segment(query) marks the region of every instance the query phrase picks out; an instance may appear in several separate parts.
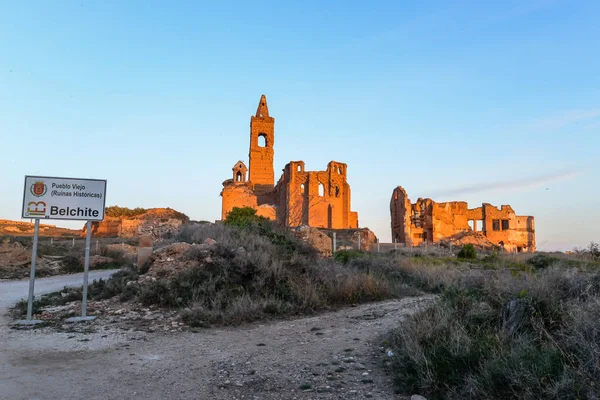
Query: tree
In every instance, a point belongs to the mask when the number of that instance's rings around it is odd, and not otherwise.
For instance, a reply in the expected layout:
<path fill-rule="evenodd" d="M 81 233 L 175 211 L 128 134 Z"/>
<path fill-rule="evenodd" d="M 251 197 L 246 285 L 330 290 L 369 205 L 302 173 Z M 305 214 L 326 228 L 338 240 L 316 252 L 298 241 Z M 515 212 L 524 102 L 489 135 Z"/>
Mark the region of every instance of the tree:
<path fill-rule="evenodd" d="M 234 226 L 241 228 L 246 228 L 261 222 L 268 220 L 267 218 L 257 215 L 257 211 L 255 209 L 245 206 L 247 207 L 234 207 L 227 215 L 224 221 L 224 224 Z"/>
<path fill-rule="evenodd" d="M 458 252 L 457 256 L 458 258 L 469 259 L 473 259 L 477 258 L 477 254 L 473 244 L 467 244 L 462 247 L 462 249 Z"/>

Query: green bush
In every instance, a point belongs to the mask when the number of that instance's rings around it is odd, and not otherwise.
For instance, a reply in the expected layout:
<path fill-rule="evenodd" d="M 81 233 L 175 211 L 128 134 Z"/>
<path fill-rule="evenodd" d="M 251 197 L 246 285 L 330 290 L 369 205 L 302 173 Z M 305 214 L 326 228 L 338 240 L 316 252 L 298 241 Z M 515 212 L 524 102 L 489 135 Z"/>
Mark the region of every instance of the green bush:
<path fill-rule="evenodd" d="M 83 264 L 80 262 L 80 258 L 74 255 L 67 255 L 62 260 L 61 272 L 70 274 L 71 273 L 76 273 L 83 272 L 84 268 Z"/>
<path fill-rule="evenodd" d="M 350 260 L 360 257 L 364 256 L 364 253 L 358 250 L 340 250 L 335 253 L 334 258 L 337 261 L 339 261 L 343 263 L 343 264 L 347 264 Z"/>
<path fill-rule="evenodd" d="M 149 210 L 139 207 L 132 209 L 125 207 L 121 207 L 114 205 L 116 206 L 110 206 L 105 208 L 105 215 L 109 217 L 132 217 L 140 215 L 145 213 Z"/>
<path fill-rule="evenodd" d="M 475 259 L 477 258 L 477 254 L 475 249 L 473 245 L 471 244 L 467 244 L 462 247 L 460 251 L 458 252 L 457 257 L 463 259 Z"/>
<path fill-rule="evenodd" d="M 224 224 L 241 228 L 248 228 L 252 226 L 257 225 L 267 220 L 267 218 L 257 215 L 257 211 L 250 207 L 234 207 L 227 215 L 224 221 L 223 220 Z"/>

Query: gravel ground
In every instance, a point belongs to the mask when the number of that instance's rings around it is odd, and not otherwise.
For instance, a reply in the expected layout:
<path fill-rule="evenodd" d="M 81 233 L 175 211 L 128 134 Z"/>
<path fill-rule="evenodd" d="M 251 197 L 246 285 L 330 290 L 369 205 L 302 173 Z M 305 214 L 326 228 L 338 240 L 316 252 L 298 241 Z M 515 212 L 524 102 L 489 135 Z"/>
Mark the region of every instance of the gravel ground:
<path fill-rule="evenodd" d="M 385 349 L 380 347 L 380 336 L 399 324 L 404 318 L 432 302 L 432 295 L 358 306 L 307 318 L 252 324 L 233 328 L 199 329 L 194 332 L 158 332 L 126 331 L 92 322 L 89 328 L 84 324 L 75 324 L 71 332 L 58 332 L 45 328 L 33 330 L 9 330 L 6 319 L 0 327 L 0 399 L 209 399 L 213 400 L 224 399 L 397 399 L 404 398 L 393 393 L 391 379 L 384 369 Z M 0 286 L 0 296 L 6 300 L 4 281 Z"/>

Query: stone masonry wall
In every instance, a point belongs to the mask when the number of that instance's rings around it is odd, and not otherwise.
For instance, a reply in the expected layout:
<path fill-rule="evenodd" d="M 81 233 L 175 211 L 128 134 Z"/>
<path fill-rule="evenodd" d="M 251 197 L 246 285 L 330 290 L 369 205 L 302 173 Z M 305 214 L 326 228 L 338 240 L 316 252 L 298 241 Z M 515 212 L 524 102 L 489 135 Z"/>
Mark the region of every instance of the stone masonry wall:
<path fill-rule="evenodd" d="M 535 251 L 535 239 L 534 218 L 530 216 L 517 216 L 513 209 L 508 205 L 504 205 L 499 208 L 487 203 L 478 208 L 469 209 L 466 202 L 453 202 L 437 203 L 430 199 L 419 199 L 412 205 L 403 188 L 398 187 L 393 190 L 390 206 L 392 237 L 400 243 L 416 245 L 425 242 L 437 242 L 456 235 L 462 232 L 479 231 L 493 244 L 500 246 L 509 251 Z"/>

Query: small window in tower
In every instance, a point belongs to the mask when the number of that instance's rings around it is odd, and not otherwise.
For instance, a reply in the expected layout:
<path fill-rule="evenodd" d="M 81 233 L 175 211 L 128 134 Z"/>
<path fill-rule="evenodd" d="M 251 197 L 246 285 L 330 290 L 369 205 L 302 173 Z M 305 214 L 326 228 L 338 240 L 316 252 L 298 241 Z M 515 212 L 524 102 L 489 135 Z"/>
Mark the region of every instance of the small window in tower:
<path fill-rule="evenodd" d="M 261 147 L 267 147 L 267 139 L 266 134 L 262 133 L 258 135 L 258 146 Z"/>
<path fill-rule="evenodd" d="M 324 185 L 321 183 L 319 183 L 319 187 L 318 190 L 319 196 L 323 197 L 324 195 Z"/>
<path fill-rule="evenodd" d="M 302 171 L 302 168 L 300 164 L 297 166 L 297 171 L 300 172 Z"/>
<path fill-rule="evenodd" d="M 342 174 L 342 168 L 340 167 L 338 167 L 338 173 L 341 174 Z"/>
<path fill-rule="evenodd" d="M 338 197 L 339 197 L 339 195 L 340 191 L 339 186 L 336 185 L 335 190 L 335 196 Z"/>
<path fill-rule="evenodd" d="M 302 184 L 300 186 L 300 193 L 302 193 L 302 195 L 305 191 L 305 186 L 306 185 Z"/>
<path fill-rule="evenodd" d="M 242 175 L 240 171 L 238 171 L 236 175 L 236 181 L 240 182 L 241 180 L 242 182 Z"/>

